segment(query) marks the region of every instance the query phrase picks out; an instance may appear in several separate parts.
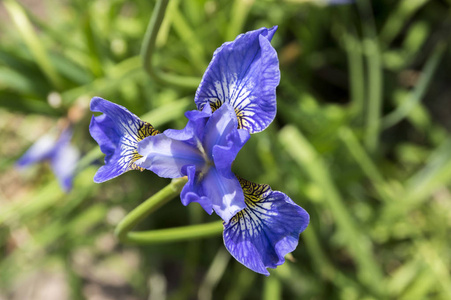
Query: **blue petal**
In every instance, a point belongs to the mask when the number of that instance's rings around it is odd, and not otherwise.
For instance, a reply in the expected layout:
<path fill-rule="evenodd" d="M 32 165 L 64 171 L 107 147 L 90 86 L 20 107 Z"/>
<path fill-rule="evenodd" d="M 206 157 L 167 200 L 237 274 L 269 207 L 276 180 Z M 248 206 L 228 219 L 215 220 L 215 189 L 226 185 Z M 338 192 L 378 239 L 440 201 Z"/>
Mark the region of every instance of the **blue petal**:
<path fill-rule="evenodd" d="M 53 171 L 64 191 L 69 192 L 72 186 L 72 181 L 77 162 L 79 158 L 79 151 L 69 143 L 72 137 L 72 128 L 68 128 L 63 130 L 57 139 L 57 135 L 51 133 L 43 136 L 21 157 L 17 163 L 18 167 L 24 167 L 34 163 L 46 160 L 50 160 Z"/>
<path fill-rule="evenodd" d="M 240 178 L 240 184 L 242 185 L 247 207 L 234 216 L 229 222 L 224 224 L 224 234 L 223 234 L 225 246 L 235 259 L 250 269 L 258 273 L 270 275 L 266 268 L 273 268 L 284 263 L 284 256 L 295 249 L 298 243 L 299 235 L 307 226 L 309 222 L 309 215 L 304 209 L 294 203 L 289 197 L 282 193 L 277 191 L 272 191 L 268 185 L 261 185 L 250 182 Z"/>
<path fill-rule="evenodd" d="M 243 191 L 238 180 L 230 170 L 224 176 L 214 167 L 211 167 L 199 183 L 202 187 L 202 189 L 206 197 L 210 199 L 213 210 L 222 218 L 224 222 L 228 222 L 235 214 L 247 206 L 246 205 L 244 199 Z"/>
<path fill-rule="evenodd" d="M 212 114 L 210 107 L 206 107 L 201 111 L 194 110 L 186 112 L 185 115 L 188 119 L 188 122 L 184 129 L 180 130 L 169 129 L 164 132 L 166 136 L 174 140 L 183 141 L 192 145 L 193 147 L 202 148 L 201 141 L 202 136 L 205 130 L 205 126 L 209 119 Z"/>
<path fill-rule="evenodd" d="M 105 161 L 105 165 L 98 170 L 94 178 L 94 182 L 103 182 L 118 176 L 127 171 L 137 169 L 142 171 L 143 169 L 137 166 L 134 162 L 142 157 L 137 153 L 137 143 L 146 137 L 160 133 L 153 128 L 150 124 L 142 121 L 136 116 L 123 107 L 98 97 L 94 97 L 91 101 L 91 111 L 96 112 L 102 112 L 104 115 L 97 116 L 93 116 L 91 122 L 89 129 L 92 137 L 96 140 L 100 147 L 102 152 L 106 154 Z"/>
<path fill-rule="evenodd" d="M 235 177 L 231 171 L 231 166 L 237 155 L 240 150 L 250 137 L 250 135 L 248 131 L 244 129 L 235 130 L 227 136 L 226 145 L 215 145 L 213 148 L 212 155 L 215 167 L 221 175 L 227 178 Z"/>
<path fill-rule="evenodd" d="M 206 166 L 206 159 L 201 142 L 201 136 L 211 115 L 211 108 L 207 107 L 202 111 L 189 111 L 184 114 L 189 120 L 184 129 L 178 130 L 168 129 L 162 134 L 149 137 L 138 143 L 138 153 L 143 157 L 134 163 L 140 167 L 153 171 L 160 177 L 175 178 L 187 175 L 182 173 L 182 167 L 187 166 L 195 166 L 199 172 Z"/>
<path fill-rule="evenodd" d="M 80 156 L 78 149 L 71 145 L 70 142 L 58 145 L 57 150 L 51 159 L 51 165 L 52 169 L 58 180 L 61 186 L 65 192 L 69 192 L 72 187 L 72 183 L 77 163 Z"/>
<path fill-rule="evenodd" d="M 251 133 L 259 132 L 265 129 L 273 120 L 276 114 L 276 89 L 280 80 L 280 73 L 277 54 L 270 42 L 278 27 L 274 26 L 270 29 L 264 28 L 239 35 L 234 41 L 225 43 L 216 50 L 196 92 L 195 103 L 200 110 L 208 103 L 215 110 L 225 103 L 229 103 L 234 109 L 238 118 L 239 128 L 247 129 Z"/>
<path fill-rule="evenodd" d="M 138 153 L 143 157 L 135 162 L 138 166 L 152 171 L 161 177 L 170 178 L 176 178 L 184 176 L 182 173 L 182 167 L 189 165 L 195 166 L 198 169 L 203 169 L 206 163 L 204 157 L 197 147 L 194 146 L 190 143 L 167 137 L 166 131 L 162 134 L 148 137 L 138 143 Z M 189 138 L 185 130 L 180 130 L 179 132 L 182 138 Z M 175 129 L 171 131 L 173 137 L 177 137 Z"/>
<path fill-rule="evenodd" d="M 228 145 L 229 140 L 228 139 L 229 135 L 238 131 L 237 126 L 237 119 L 233 109 L 229 104 L 225 104 L 215 111 L 206 124 L 205 127 L 202 139 L 202 144 L 208 157 L 212 158 L 213 152 L 213 148 L 218 145 L 220 146 L 224 146 Z M 243 146 L 241 145 L 238 150 Z"/>
<path fill-rule="evenodd" d="M 46 134 L 37 140 L 25 153 L 16 163 L 18 167 L 22 168 L 30 165 L 44 160 L 49 159 L 54 151 L 55 146 L 57 142 L 57 138 L 56 134 Z"/>
<path fill-rule="evenodd" d="M 213 210 L 212 204 L 209 198 L 204 195 L 203 187 L 199 182 L 198 178 L 196 174 L 196 166 L 188 166 L 183 168 L 182 172 L 188 177 L 188 181 L 185 185 L 180 195 L 182 204 L 186 206 L 191 202 L 195 202 L 199 203 L 202 207 L 208 214 L 212 214 Z"/>
<path fill-rule="evenodd" d="M 243 191 L 237 178 L 232 174 L 233 178 L 226 178 L 221 176 L 214 167 L 211 167 L 205 175 L 199 175 L 194 166 L 188 166 L 183 169 L 183 173 L 188 176 L 188 181 L 181 193 L 181 201 L 185 206 L 192 202 L 197 202 L 204 208 L 207 213 L 211 214 L 213 210 L 225 221 L 229 221 L 236 213 L 245 207 Z"/>
<path fill-rule="evenodd" d="M 197 144 L 197 140 L 201 140 L 207 122 L 212 114 L 211 107 L 205 106 L 202 111 L 195 110 L 186 112 L 185 115 L 189 120 L 186 127 L 183 130 L 186 135 L 185 136 L 177 130 L 166 130 L 165 132 L 167 136 L 175 139 L 188 141 L 194 138 L 196 139 L 196 146 Z"/>

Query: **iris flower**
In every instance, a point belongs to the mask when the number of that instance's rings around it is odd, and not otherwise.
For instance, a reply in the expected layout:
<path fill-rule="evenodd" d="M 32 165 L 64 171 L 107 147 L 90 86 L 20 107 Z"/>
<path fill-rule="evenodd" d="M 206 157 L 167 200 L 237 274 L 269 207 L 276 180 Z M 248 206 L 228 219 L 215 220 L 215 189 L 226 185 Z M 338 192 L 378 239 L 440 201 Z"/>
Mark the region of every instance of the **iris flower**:
<path fill-rule="evenodd" d="M 267 185 L 256 184 L 236 176 L 231 170 L 233 161 L 252 133 L 260 132 L 269 126 L 276 114 L 276 89 L 280 79 L 277 54 L 270 42 L 277 28 L 263 28 L 240 35 L 232 42 L 225 43 L 216 50 L 196 92 L 195 101 L 198 110 L 186 112 L 188 123 L 183 130 L 167 130 L 160 134 L 149 124 L 144 122 L 124 108 L 100 98 L 92 98 L 91 109 L 105 114 L 93 117 L 90 128 L 91 134 L 106 155 L 105 166 L 101 167 L 94 178 L 95 182 L 102 182 L 134 169 L 149 169 L 161 177 L 172 178 L 187 176 L 188 180 L 181 193 L 181 200 L 184 205 L 197 201 L 210 215 L 214 210 L 224 221 L 224 243 L 229 252 L 241 263 L 255 272 L 270 275 L 266 268 L 274 268 L 284 262 L 284 256 L 296 248 L 300 234 L 309 224 L 309 214 L 282 192 L 274 191 Z"/>
<path fill-rule="evenodd" d="M 72 183 L 76 164 L 79 158 L 79 151 L 70 143 L 72 136 L 72 129 L 66 128 L 59 136 L 54 132 L 52 132 L 43 136 L 34 143 L 17 162 L 17 166 L 21 169 L 36 163 L 44 161 L 50 161 L 51 167 L 58 180 L 60 185 L 65 192 L 69 192 L 72 187 Z"/>

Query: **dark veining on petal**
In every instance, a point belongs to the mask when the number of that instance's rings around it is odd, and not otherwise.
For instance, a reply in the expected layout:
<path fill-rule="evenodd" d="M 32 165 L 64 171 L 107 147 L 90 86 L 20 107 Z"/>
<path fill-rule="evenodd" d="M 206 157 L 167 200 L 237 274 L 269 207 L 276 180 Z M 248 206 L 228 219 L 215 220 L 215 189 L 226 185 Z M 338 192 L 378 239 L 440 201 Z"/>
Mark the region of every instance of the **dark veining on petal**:
<path fill-rule="evenodd" d="M 245 208 L 236 214 L 230 221 L 231 225 L 237 223 L 240 219 L 243 220 L 245 219 L 247 215 L 252 214 L 252 208 L 256 207 L 261 200 L 266 198 L 272 191 L 269 185 L 263 184 L 257 184 L 249 181 L 237 176 L 244 193 L 245 201 L 247 208 Z"/>
<path fill-rule="evenodd" d="M 150 124 L 146 122 L 140 122 L 136 137 L 136 142 L 135 146 L 136 146 L 138 142 L 149 136 L 153 136 L 158 134 L 161 133 Z M 129 155 L 133 157 L 128 161 L 128 165 L 126 170 L 135 170 L 144 171 L 144 168 L 138 166 L 133 162 L 135 162 L 143 157 L 139 154 L 137 150 L 137 147 L 134 147 L 134 148 Z"/>
<path fill-rule="evenodd" d="M 207 100 L 209 101 L 210 106 L 212 110 L 212 114 L 214 112 L 222 106 L 223 103 L 224 102 L 219 99 L 215 100 L 217 101 L 212 101 L 211 99 Z"/>

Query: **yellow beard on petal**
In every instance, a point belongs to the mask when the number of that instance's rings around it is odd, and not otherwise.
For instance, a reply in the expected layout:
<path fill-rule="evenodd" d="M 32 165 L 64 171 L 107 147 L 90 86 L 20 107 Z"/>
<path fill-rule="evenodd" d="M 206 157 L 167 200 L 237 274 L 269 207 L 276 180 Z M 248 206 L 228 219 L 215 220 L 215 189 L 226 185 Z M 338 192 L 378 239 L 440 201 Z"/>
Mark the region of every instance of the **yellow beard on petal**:
<path fill-rule="evenodd" d="M 157 130 L 150 124 L 146 122 L 143 122 L 138 130 L 136 137 L 136 143 L 137 143 L 145 138 L 149 136 L 153 136 L 158 134 L 161 133 Z M 133 163 L 143 157 L 138 153 L 137 149 L 135 149 L 128 155 L 131 155 L 130 162 L 129 160 L 127 170 L 135 170 L 144 171 L 144 168 L 142 168 Z"/>

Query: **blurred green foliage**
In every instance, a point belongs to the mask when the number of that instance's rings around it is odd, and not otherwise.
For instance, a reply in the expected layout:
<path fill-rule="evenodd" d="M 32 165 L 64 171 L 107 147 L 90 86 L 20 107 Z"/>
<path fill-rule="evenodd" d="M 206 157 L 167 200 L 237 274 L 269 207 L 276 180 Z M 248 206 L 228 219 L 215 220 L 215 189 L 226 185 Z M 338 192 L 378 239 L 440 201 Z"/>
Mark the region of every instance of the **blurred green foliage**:
<path fill-rule="evenodd" d="M 106 0 L 28 1 L 3 0 L 0 12 L 0 252 L 0 298 L 21 299 L 20 291 L 29 288 L 28 277 L 34 278 L 34 290 L 38 289 L 39 278 L 29 275 L 53 272 L 64 276 L 58 283 L 66 288 L 64 296 L 73 299 L 93 299 L 99 295 L 113 299 L 327 299 L 447 299 L 451 293 L 451 259 L 449 235 L 451 231 L 451 113 L 449 75 L 451 56 L 447 45 L 451 28 L 451 0 L 358 1 L 348 5 L 326 5 L 320 0 L 253 1 L 171 0 L 160 30 L 152 58 L 154 69 L 170 74 L 200 79 L 215 49 L 240 33 L 266 26 L 279 25 L 273 44 L 279 55 L 282 77 L 278 92 L 278 116 L 265 132 L 254 135 L 240 153 L 233 167 L 237 174 L 255 182 L 270 184 L 274 189 L 283 191 L 310 213 L 311 221 L 291 259 L 274 271 L 269 278 L 255 274 L 232 259 L 224 249 L 220 236 L 203 240 L 144 246 L 127 246 L 119 244 L 113 235 L 114 227 L 125 214 L 169 183 L 148 172 L 132 172 L 99 186 L 91 180 L 98 166 L 90 163 L 102 155 L 88 133 L 90 97 L 99 96 L 122 105 L 160 129 L 184 127 L 184 111 L 195 108 L 193 100 L 195 87 L 165 84 L 151 79 L 142 67 L 140 49 L 155 3 L 151 1 Z M 47 165 L 37 165 L 19 175 L 13 163 L 41 135 L 67 117 L 73 107 L 78 107 L 83 113 L 75 128 L 74 144 L 86 155 L 80 163 L 73 190 L 64 195 Z M 208 216 L 197 206 L 183 207 L 176 199 L 147 219 L 139 229 L 164 228 L 217 220 L 216 216 Z"/>

